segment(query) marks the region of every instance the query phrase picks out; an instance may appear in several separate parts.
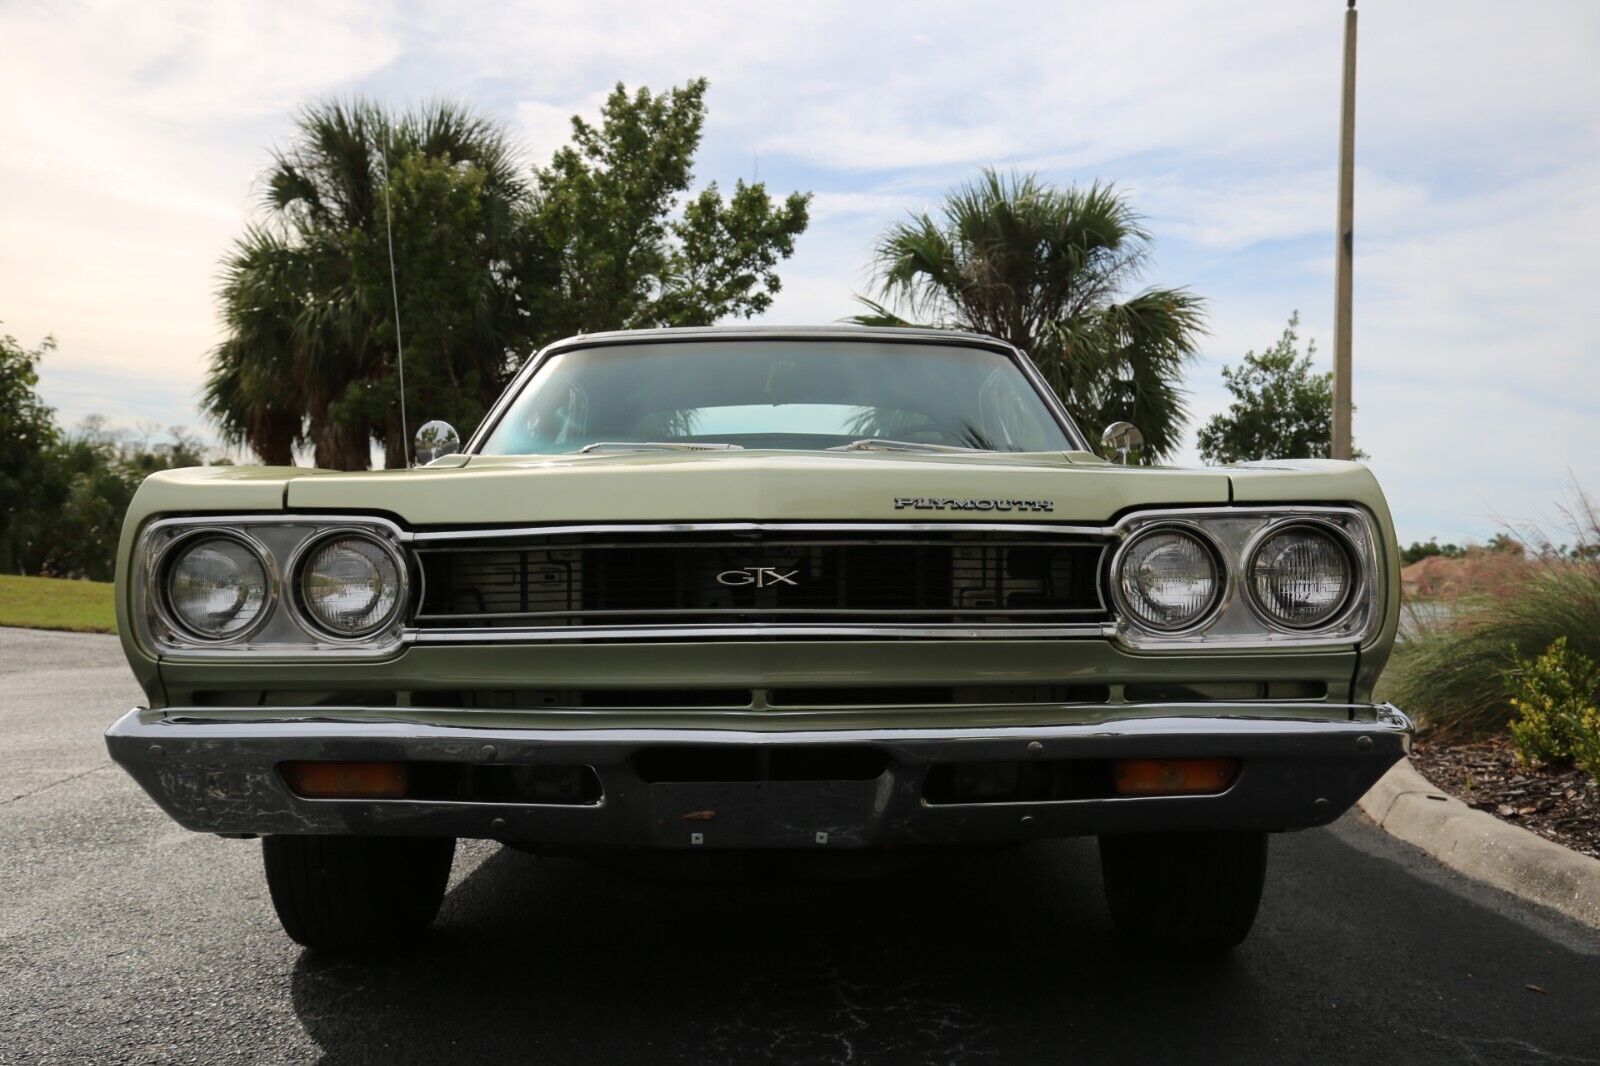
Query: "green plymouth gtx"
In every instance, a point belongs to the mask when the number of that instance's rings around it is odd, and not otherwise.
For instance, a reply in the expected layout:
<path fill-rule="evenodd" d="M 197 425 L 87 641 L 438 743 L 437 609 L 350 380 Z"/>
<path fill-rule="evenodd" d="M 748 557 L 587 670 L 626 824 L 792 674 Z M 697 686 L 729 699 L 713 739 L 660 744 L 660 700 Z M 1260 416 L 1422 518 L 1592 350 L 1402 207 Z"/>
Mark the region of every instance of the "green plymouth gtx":
<path fill-rule="evenodd" d="M 1124 422 L 1109 428 L 1097 455 L 1024 354 L 990 337 L 955 332 L 840 328 L 659 330 L 580 336 L 550 346 L 527 363 L 463 448 L 448 425 L 424 426 L 414 469 L 366 472 L 222 466 L 157 473 L 142 485 L 128 513 L 118 560 L 117 613 L 126 654 L 149 700 L 108 730 L 110 754 L 185 828 L 262 841 L 267 881 L 285 931 L 300 944 L 334 951 L 396 947 L 424 931 L 440 907 L 458 837 L 613 860 L 646 852 L 895 853 L 1004 846 L 1053 837 L 1096 834 L 1110 911 L 1124 933 L 1173 948 L 1223 950 L 1248 934 L 1262 890 L 1269 834 L 1334 821 L 1407 749 L 1410 721 L 1370 695 L 1395 638 L 1399 599 L 1396 535 L 1380 488 L 1364 466 L 1330 461 L 1270 462 L 1194 471 L 1128 464 L 1139 434 Z"/>

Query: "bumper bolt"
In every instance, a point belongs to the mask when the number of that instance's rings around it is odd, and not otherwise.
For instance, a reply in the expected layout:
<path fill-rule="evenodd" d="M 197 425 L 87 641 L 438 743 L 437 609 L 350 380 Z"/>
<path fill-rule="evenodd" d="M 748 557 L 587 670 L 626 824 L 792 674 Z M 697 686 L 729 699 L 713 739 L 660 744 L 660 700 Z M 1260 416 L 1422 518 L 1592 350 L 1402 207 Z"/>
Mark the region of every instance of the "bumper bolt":
<path fill-rule="evenodd" d="M 480 757 L 486 761 L 493 761 L 497 756 L 497 749 L 492 745 L 484 745 L 480 751 Z"/>
<path fill-rule="evenodd" d="M 497 833 L 504 831 L 507 823 L 504 818 L 493 818 L 490 823 L 490 830 Z"/>
<path fill-rule="evenodd" d="M 1372 736 L 1364 735 L 1356 738 L 1356 745 L 1359 750 L 1368 751 L 1374 747 L 1374 742 Z"/>
<path fill-rule="evenodd" d="M 149 746 L 147 753 L 149 758 L 154 760 L 158 760 L 162 758 L 164 754 L 164 750 L 160 744 L 153 744 Z"/>
<path fill-rule="evenodd" d="M 1043 753 L 1044 749 L 1042 742 L 1036 740 L 1030 742 L 1027 746 L 1027 750 L 1030 755 L 1038 755 Z"/>

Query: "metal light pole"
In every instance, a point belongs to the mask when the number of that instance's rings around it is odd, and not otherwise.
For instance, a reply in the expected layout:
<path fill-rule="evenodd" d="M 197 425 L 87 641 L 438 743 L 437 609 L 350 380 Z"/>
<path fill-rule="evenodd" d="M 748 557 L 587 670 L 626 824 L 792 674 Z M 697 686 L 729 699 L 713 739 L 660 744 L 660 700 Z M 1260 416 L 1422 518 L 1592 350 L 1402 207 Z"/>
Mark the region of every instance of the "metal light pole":
<path fill-rule="evenodd" d="M 1352 453 L 1351 418 L 1351 359 L 1353 236 L 1356 39 L 1357 17 L 1354 0 L 1348 0 L 1345 18 L 1339 172 L 1334 350 L 1334 400 L 1332 442 L 1332 458 L 1349 460 Z"/>

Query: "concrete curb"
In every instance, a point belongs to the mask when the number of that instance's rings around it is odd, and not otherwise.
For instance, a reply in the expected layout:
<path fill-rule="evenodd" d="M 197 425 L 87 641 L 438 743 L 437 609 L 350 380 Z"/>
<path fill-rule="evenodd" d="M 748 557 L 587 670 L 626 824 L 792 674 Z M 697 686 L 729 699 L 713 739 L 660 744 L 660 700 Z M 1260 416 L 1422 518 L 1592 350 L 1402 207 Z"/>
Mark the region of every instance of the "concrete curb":
<path fill-rule="evenodd" d="M 1389 833 L 1423 850 L 1442 864 L 1468 876 L 1557 911 L 1588 926 L 1600 929 L 1600 860 L 1580 854 L 1448 796 L 1432 786 L 1406 759 L 1402 759 L 1357 802 L 1362 811 Z"/>

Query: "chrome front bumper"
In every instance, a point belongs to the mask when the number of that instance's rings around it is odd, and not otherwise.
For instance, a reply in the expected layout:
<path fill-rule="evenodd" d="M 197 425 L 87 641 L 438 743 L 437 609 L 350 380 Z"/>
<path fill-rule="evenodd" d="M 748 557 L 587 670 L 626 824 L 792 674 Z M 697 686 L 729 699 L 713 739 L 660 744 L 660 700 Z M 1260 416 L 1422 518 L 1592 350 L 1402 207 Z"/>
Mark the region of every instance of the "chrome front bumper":
<path fill-rule="evenodd" d="M 109 752 L 178 823 L 192 830 L 225 834 L 378 834 L 493 838 L 556 847 L 895 847 L 1006 842 L 1045 837 L 1164 830 L 1285 830 L 1326 824 L 1345 812 L 1407 750 L 1413 730 L 1408 717 L 1390 705 L 1263 704 L 1125 705 L 1112 717 L 1089 722 L 1022 726 L 804 730 L 487 728 L 425 724 L 397 719 L 395 709 L 257 710 L 246 720 L 212 709 L 131 710 L 106 732 Z M 1227 790 L 1213 795 L 930 804 L 923 793 L 930 767 L 949 762 L 1229 756 L 1241 760 L 1241 773 Z M 505 765 L 579 765 L 592 768 L 602 788 L 597 802 L 566 804 L 301 798 L 288 788 L 277 765 L 287 760 L 388 760 Z M 887 768 L 873 780 L 718 782 L 647 781 L 635 764 L 639 751 L 679 745 L 766 749 L 830 746 L 871 747 L 887 757 Z"/>

